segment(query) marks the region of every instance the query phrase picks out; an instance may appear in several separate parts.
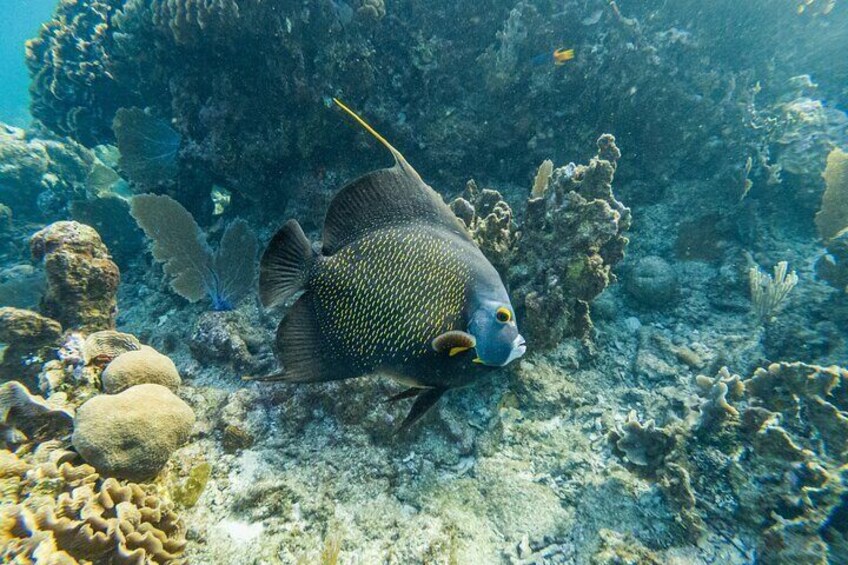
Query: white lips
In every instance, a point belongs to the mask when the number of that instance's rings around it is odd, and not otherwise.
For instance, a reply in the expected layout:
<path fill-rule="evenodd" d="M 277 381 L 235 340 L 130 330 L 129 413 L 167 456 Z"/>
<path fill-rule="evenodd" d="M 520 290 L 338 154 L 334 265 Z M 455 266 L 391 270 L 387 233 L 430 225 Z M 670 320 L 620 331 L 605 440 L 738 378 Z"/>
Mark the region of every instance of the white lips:
<path fill-rule="evenodd" d="M 512 344 L 512 348 L 509 356 L 504 365 L 508 364 L 514 360 L 520 358 L 525 354 L 526 350 L 525 340 L 521 335 L 517 335 Z"/>

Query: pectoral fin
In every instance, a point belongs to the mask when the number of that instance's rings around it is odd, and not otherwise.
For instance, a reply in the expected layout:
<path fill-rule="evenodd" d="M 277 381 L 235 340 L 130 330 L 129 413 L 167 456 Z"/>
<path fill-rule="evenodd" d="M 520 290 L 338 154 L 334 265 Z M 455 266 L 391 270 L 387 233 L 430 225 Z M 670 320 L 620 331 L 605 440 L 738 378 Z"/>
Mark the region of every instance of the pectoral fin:
<path fill-rule="evenodd" d="M 476 338 L 472 335 L 466 332 L 457 330 L 453 330 L 444 333 L 436 337 L 432 342 L 432 347 L 434 351 L 442 353 L 447 352 L 451 357 L 470 349 L 476 347 Z"/>
<path fill-rule="evenodd" d="M 386 402 L 393 402 L 404 399 L 418 396 L 422 392 L 426 389 L 420 388 L 412 387 L 405 390 L 386 399 Z"/>
<path fill-rule="evenodd" d="M 444 393 L 447 390 L 443 388 L 433 388 L 429 389 L 425 389 L 417 395 L 416 400 L 397 432 L 399 434 L 405 432 L 423 416 L 428 412 L 430 408 L 434 405 Z"/>

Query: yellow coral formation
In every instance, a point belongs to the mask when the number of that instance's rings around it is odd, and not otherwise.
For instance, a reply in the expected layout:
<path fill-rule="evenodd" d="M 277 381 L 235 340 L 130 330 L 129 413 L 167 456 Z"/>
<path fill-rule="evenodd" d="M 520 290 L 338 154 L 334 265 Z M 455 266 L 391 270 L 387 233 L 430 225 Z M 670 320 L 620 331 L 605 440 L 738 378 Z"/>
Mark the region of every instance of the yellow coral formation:
<path fill-rule="evenodd" d="M 63 461 L 57 465 L 56 460 L 70 455 L 54 445 L 49 449 L 20 458 L 10 451 L 0 451 L 0 483 L 4 491 L 4 506 L 0 516 L 0 561 L 7 563 L 69 564 L 97 562 L 145 564 L 171 563 L 178 559 L 186 544 L 184 524 L 174 511 L 172 504 L 161 497 L 152 486 L 129 483 L 123 484 L 113 478 L 101 481 L 92 466 Z"/>
<path fill-rule="evenodd" d="M 836 147 L 829 153 L 825 170 L 823 174 L 826 185 L 826 189 L 823 195 L 820 211 L 816 214 L 815 221 L 821 236 L 826 242 L 836 237 L 839 233 L 848 228 L 848 153 Z"/>

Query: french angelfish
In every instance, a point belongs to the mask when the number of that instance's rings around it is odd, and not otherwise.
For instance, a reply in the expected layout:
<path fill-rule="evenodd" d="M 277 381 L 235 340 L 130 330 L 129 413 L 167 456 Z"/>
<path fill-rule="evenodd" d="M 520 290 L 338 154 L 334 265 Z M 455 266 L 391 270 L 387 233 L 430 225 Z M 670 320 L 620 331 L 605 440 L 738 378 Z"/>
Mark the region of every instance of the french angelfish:
<path fill-rule="evenodd" d="M 276 344 L 284 372 L 257 379 L 296 383 L 315 383 L 353 378 L 380 371 L 411 387 L 390 399 L 416 398 L 400 430 L 408 428 L 433 406 L 447 389 L 472 383 L 484 366 L 503 366 L 524 354 L 526 347 L 516 325 L 514 311 L 500 277 L 438 193 L 422 181 L 421 177 L 396 149 L 342 102 L 334 102 L 384 145 L 396 160 L 393 167 L 370 172 L 342 188 L 332 201 L 326 215 L 320 254 L 316 253 L 297 221 L 291 219 L 273 236 L 260 262 L 260 299 L 265 307 L 282 303 L 303 290 L 277 329 Z"/>

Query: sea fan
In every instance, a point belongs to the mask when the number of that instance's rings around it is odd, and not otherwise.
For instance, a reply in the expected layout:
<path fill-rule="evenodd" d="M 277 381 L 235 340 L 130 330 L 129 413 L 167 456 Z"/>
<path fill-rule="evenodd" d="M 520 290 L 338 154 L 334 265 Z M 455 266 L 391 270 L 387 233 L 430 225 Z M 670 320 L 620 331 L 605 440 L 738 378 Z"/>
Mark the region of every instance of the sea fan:
<path fill-rule="evenodd" d="M 162 195 L 143 194 L 133 197 L 131 204 L 131 214 L 153 243 L 151 250 L 154 258 L 162 263 L 172 288 L 176 293 L 193 303 L 208 295 L 214 310 L 230 310 L 252 289 L 255 279 L 255 261 L 258 244 L 255 235 L 244 220 L 236 219 L 227 226 L 217 251 L 213 252 L 207 241 L 206 236 L 186 209 L 172 198 Z"/>
<path fill-rule="evenodd" d="M 118 164 L 131 180 L 140 184 L 151 186 L 174 179 L 178 172 L 177 158 L 181 140 L 180 135 L 163 120 L 149 115 L 139 108 L 122 108 L 117 111 L 113 123 L 113 127 L 120 155 Z"/>

